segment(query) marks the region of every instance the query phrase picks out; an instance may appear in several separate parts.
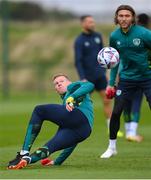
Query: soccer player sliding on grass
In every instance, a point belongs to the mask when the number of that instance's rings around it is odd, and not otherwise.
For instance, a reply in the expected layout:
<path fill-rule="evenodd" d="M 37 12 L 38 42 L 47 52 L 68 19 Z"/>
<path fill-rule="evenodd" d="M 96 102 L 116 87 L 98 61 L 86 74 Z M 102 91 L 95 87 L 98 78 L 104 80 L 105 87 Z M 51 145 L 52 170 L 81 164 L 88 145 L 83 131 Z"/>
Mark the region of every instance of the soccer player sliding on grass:
<path fill-rule="evenodd" d="M 110 46 L 118 50 L 120 57 L 120 64 L 122 68 L 119 74 L 119 80 L 117 88 L 116 93 L 113 110 L 110 122 L 110 133 L 109 144 L 107 150 L 101 156 L 101 158 L 109 158 L 112 156 L 117 154 L 116 145 L 117 133 L 120 127 L 120 117 L 122 112 L 125 105 L 130 102 L 136 91 L 140 89 L 145 95 L 151 109 L 151 69 L 149 68 L 148 57 L 148 50 L 151 49 L 151 31 L 141 26 L 135 24 L 135 11 L 131 6 L 127 5 L 122 5 L 117 8 L 115 15 L 115 24 L 118 24 L 120 27 L 113 32 L 110 37 Z M 106 92 L 108 95 L 116 90 L 114 88 L 116 76 L 118 72 L 118 66 L 114 67 L 116 68 L 111 69 L 109 85 Z"/>
<path fill-rule="evenodd" d="M 66 149 L 70 155 L 77 144 L 83 141 L 90 136 L 93 123 L 93 109 L 92 102 L 89 95 L 94 89 L 94 85 L 88 81 L 86 82 L 77 81 L 72 83 L 66 75 L 62 74 L 57 74 L 59 75 L 54 76 L 53 81 L 55 89 L 59 95 L 60 94 L 63 101 L 63 105 L 56 104 L 52 104 L 38 105 L 34 108 L 27 130 L 23 146 L 21 151 L 17 154 L 16 158 L 9 162 L 8 169 L 20 169 L 28 165 L 36 162 L 47 157 L 54 152 L 59 150 Z M 54 123 L 59 127 L 56 133 L 48 142 L 31 154 L 30 155 L 30 150 L 35 140 L 38 135 L 43 124 L 44 120 L 50 121 Z M 62 156 L 61 162 L 67 157 Z"/>

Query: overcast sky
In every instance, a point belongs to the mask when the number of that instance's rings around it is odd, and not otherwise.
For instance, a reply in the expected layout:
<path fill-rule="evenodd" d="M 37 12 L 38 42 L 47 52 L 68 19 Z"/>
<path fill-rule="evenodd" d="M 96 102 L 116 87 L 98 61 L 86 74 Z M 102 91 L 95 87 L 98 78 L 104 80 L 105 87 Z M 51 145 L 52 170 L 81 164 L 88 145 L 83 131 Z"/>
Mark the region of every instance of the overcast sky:
<path fill-rule="evenodd" d="M 127 4 L 132 5 L 135 9 L 136 11 L 141 12 L 151 12 L 151 0 L 27 0 L 30 1 L 38 2 L 41 4 L 46 8 L 55 7 L 62 9 L 65 9 L 73 11 L 81 14 L 82 13 L 88 13 L 88 12 L 92 13 L 96 13 L 110 11 L 114 11 L 117 7 L 118 6 L 122 4 Z M 21 1 L 23 0 L 19 0 L 17 1 Z"/>
<path fill-rule="evenodd" d="M 59 9 L 71 11 L 75 13 L 80 15 L 85 14 L 90 14 L 96 16 L 102 17 L 102 19 L 107 17 L 108 16 L 113 17 L 113 15 L 117 7 L 122 4 L 127 4 L 132 6 L 135 10 L 137 14 L 140 13 L 144 12 L 150 14 L 151 16 L 151 0 L 10 0 L 19 2 L 24 1 L 31 1 L 37 3 L 38 3 L 44 7 L 45 8 L 57 8 Z"/>
<path fill-rule="evenodd" d="M 151 0 L 15 0 L 19 2 L 24 1 L 32 1 L 38 3 L 40 3 L 43 7 L 48 8 L 57 7 L 55 8 L 65 9 L 79 13 L 88 13 L 88 12 L 92 13 L 96 13 L 110 11 L 114 11 L 117 7 L 118 6 L 122 4 L 128 4 L 133 6 L 135 10 L 141 12 L 139 11 L 151 12 Z"/>

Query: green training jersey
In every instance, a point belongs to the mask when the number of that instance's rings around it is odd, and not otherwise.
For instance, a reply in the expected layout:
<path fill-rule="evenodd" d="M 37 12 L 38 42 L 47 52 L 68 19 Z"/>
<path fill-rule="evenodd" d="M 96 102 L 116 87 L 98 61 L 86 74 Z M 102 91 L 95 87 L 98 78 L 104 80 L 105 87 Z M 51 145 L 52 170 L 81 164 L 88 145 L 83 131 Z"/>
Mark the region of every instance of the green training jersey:
<path fill-rule="evenodd" d="M 134 81 L 140 80 L 151 79 L 151 71 L 149 67 L 148 56 L 148 50 L 151 49 L 151 31 L 141 26 L 137 25 L 132 25 L 129 30 L 128 32 L 124 33 L 121 28 L 116 29 L 115 31 L 111 33 L 110 40 L 110 46 L 118 50 L 118 51 L 120 55 L 120 63 L 122 67 L 122 69 L 119 74 L 119 75 L 121 79 L 130 80 L 136 80 Z M 109 85 L 113 86 L 115 83 L 116 76 L 118 72 L 118 66 L 114 67 L 116 68 L 111 69 Z"/>
<path fill-rule="evenodd" d="M 63 104 L 65 104 L 68 97 L 73 97 L 75 101 L 74 107 L 79 109 L 87 118 L 91 127 L 93 126 L 93 121 L 94 117 L 93 110 L 93 106 L 92 101 L 89 94 L 90 93 L 93 91 L 94 87 L 94 85 L 90 82 L 86 81 L 88 82 L 76 81 L 78 82 L 74 82 L 67 87 L 67 91 L 65 95 L 63 97 Z"/>

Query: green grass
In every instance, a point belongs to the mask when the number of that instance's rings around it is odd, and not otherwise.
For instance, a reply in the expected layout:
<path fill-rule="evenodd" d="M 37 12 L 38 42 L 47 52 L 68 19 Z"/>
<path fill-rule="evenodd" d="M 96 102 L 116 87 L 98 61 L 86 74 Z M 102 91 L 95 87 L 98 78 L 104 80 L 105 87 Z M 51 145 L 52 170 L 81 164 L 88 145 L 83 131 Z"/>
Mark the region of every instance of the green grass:
<path fill-rule="evenodd" d="M 7 179 L 22 179 L 26 178 L 35 179 L 55 179 L 59 178 L 70 179 L 83 179 L 87 178 L 96 179 L 107 178 L 116 179 L 120 179 L 151 178 L 151 153 L 150 146 L 151 136 L 150 127 L 151 113 L 145 101 L 143 104 L 141 120 L 139 127 L 139 131 L 144 137 L 144 141 L 141 143 L 132 143 L 128 142 L 123 138 L 118 139 L 118 155 L 110 159 L 100 159 L 98 156 L 106 150 L 108 143 L 108 138 L 105 121 L 105 118 L 102 111 L 102 106 L 98 95 L 94 94 L 93 96 L 95 112 L 95 123 L 92 135 L 85 141 L 78 146 L 70 157 L 65 162 L 62 166 L 50 167 L 42 167 L 39 163 L 33 164 L 21 170 L 6 170 L 7 162 L 12 159 L 21 148 L 28 121 L 33 108 L 36 104 L 52 102 L 57 102 L 58 98 L 55 94 L 51 94 L 51 97 L 47 96 L 39 98 L 26 95 L 18 98 L 16 97 L 8 101 L 0 102 L 0 146 L 0 178 Z M 33 147 L 32 151 L 41 146 L 53 135 L 57 127 L 51 123 L 45 122 L 43 126 L 42 130 Z M 58 152 L 52 155 L 52 159 L 57 156 Z M 123 131 L 123 123 L 121 120 L 121 128 Z"/>

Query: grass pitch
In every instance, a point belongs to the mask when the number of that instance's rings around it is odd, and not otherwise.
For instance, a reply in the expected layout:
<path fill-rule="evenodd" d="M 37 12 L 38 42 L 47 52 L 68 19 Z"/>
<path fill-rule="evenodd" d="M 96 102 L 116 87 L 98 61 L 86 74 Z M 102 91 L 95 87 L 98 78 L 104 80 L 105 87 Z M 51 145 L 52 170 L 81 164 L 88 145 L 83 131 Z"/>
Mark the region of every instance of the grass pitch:
<path fill-rule="evenodd" d="M 128 142 L 123 138 L 118 138 L 118 155 L 110 159 L 100 159 L 98 156 L 106 150 L 108 143 L 108 138 L 105 120 L 102 110 L 101 100 L 97 94 L 93 94 L 94 107 L 95 111 L 95 121 L 93 131 L 90 138 L 78 145 L 78 146 L 72 154 L 64 163 L 62 166 L 46 167 L 42 167 L 39 162 L 31 165 L 21 170 L 6 170 L 8 161 L 15 157 L 17 151 L 20 151 L 29 119 L 34 106 L 37 104 L 58 102 L 58 97 L 52 93 L 50 97 L 39 98 L 28 96 L 18 98 L 14 98 L 4 102 L 1 99 L 0 106 L 0 178 L 5 179 L 56 179 L 60 178 L 65 179 L 106 179 L 104 178 L 118 179 L 151 178 L 151 130 L 150 132 L 151 124 L 151 113 L 146 102 L 143 102 L 141 120 L 139 126 L 139 133 L 144 136 L 144 141 L 141 143 L 134 143 Z M 57 128 L 55 125 L 49 122 L 45 122 L 39 136 L 36 141 L 32 149 L 32 151 L 41 146 L 50 138 L 53 136 Z M 50 157 L 54 158 L 58 155 L 58 151 Z M 121 119 L 121 129 L 124 130 L 123 126 L 123 122 Z"/>

